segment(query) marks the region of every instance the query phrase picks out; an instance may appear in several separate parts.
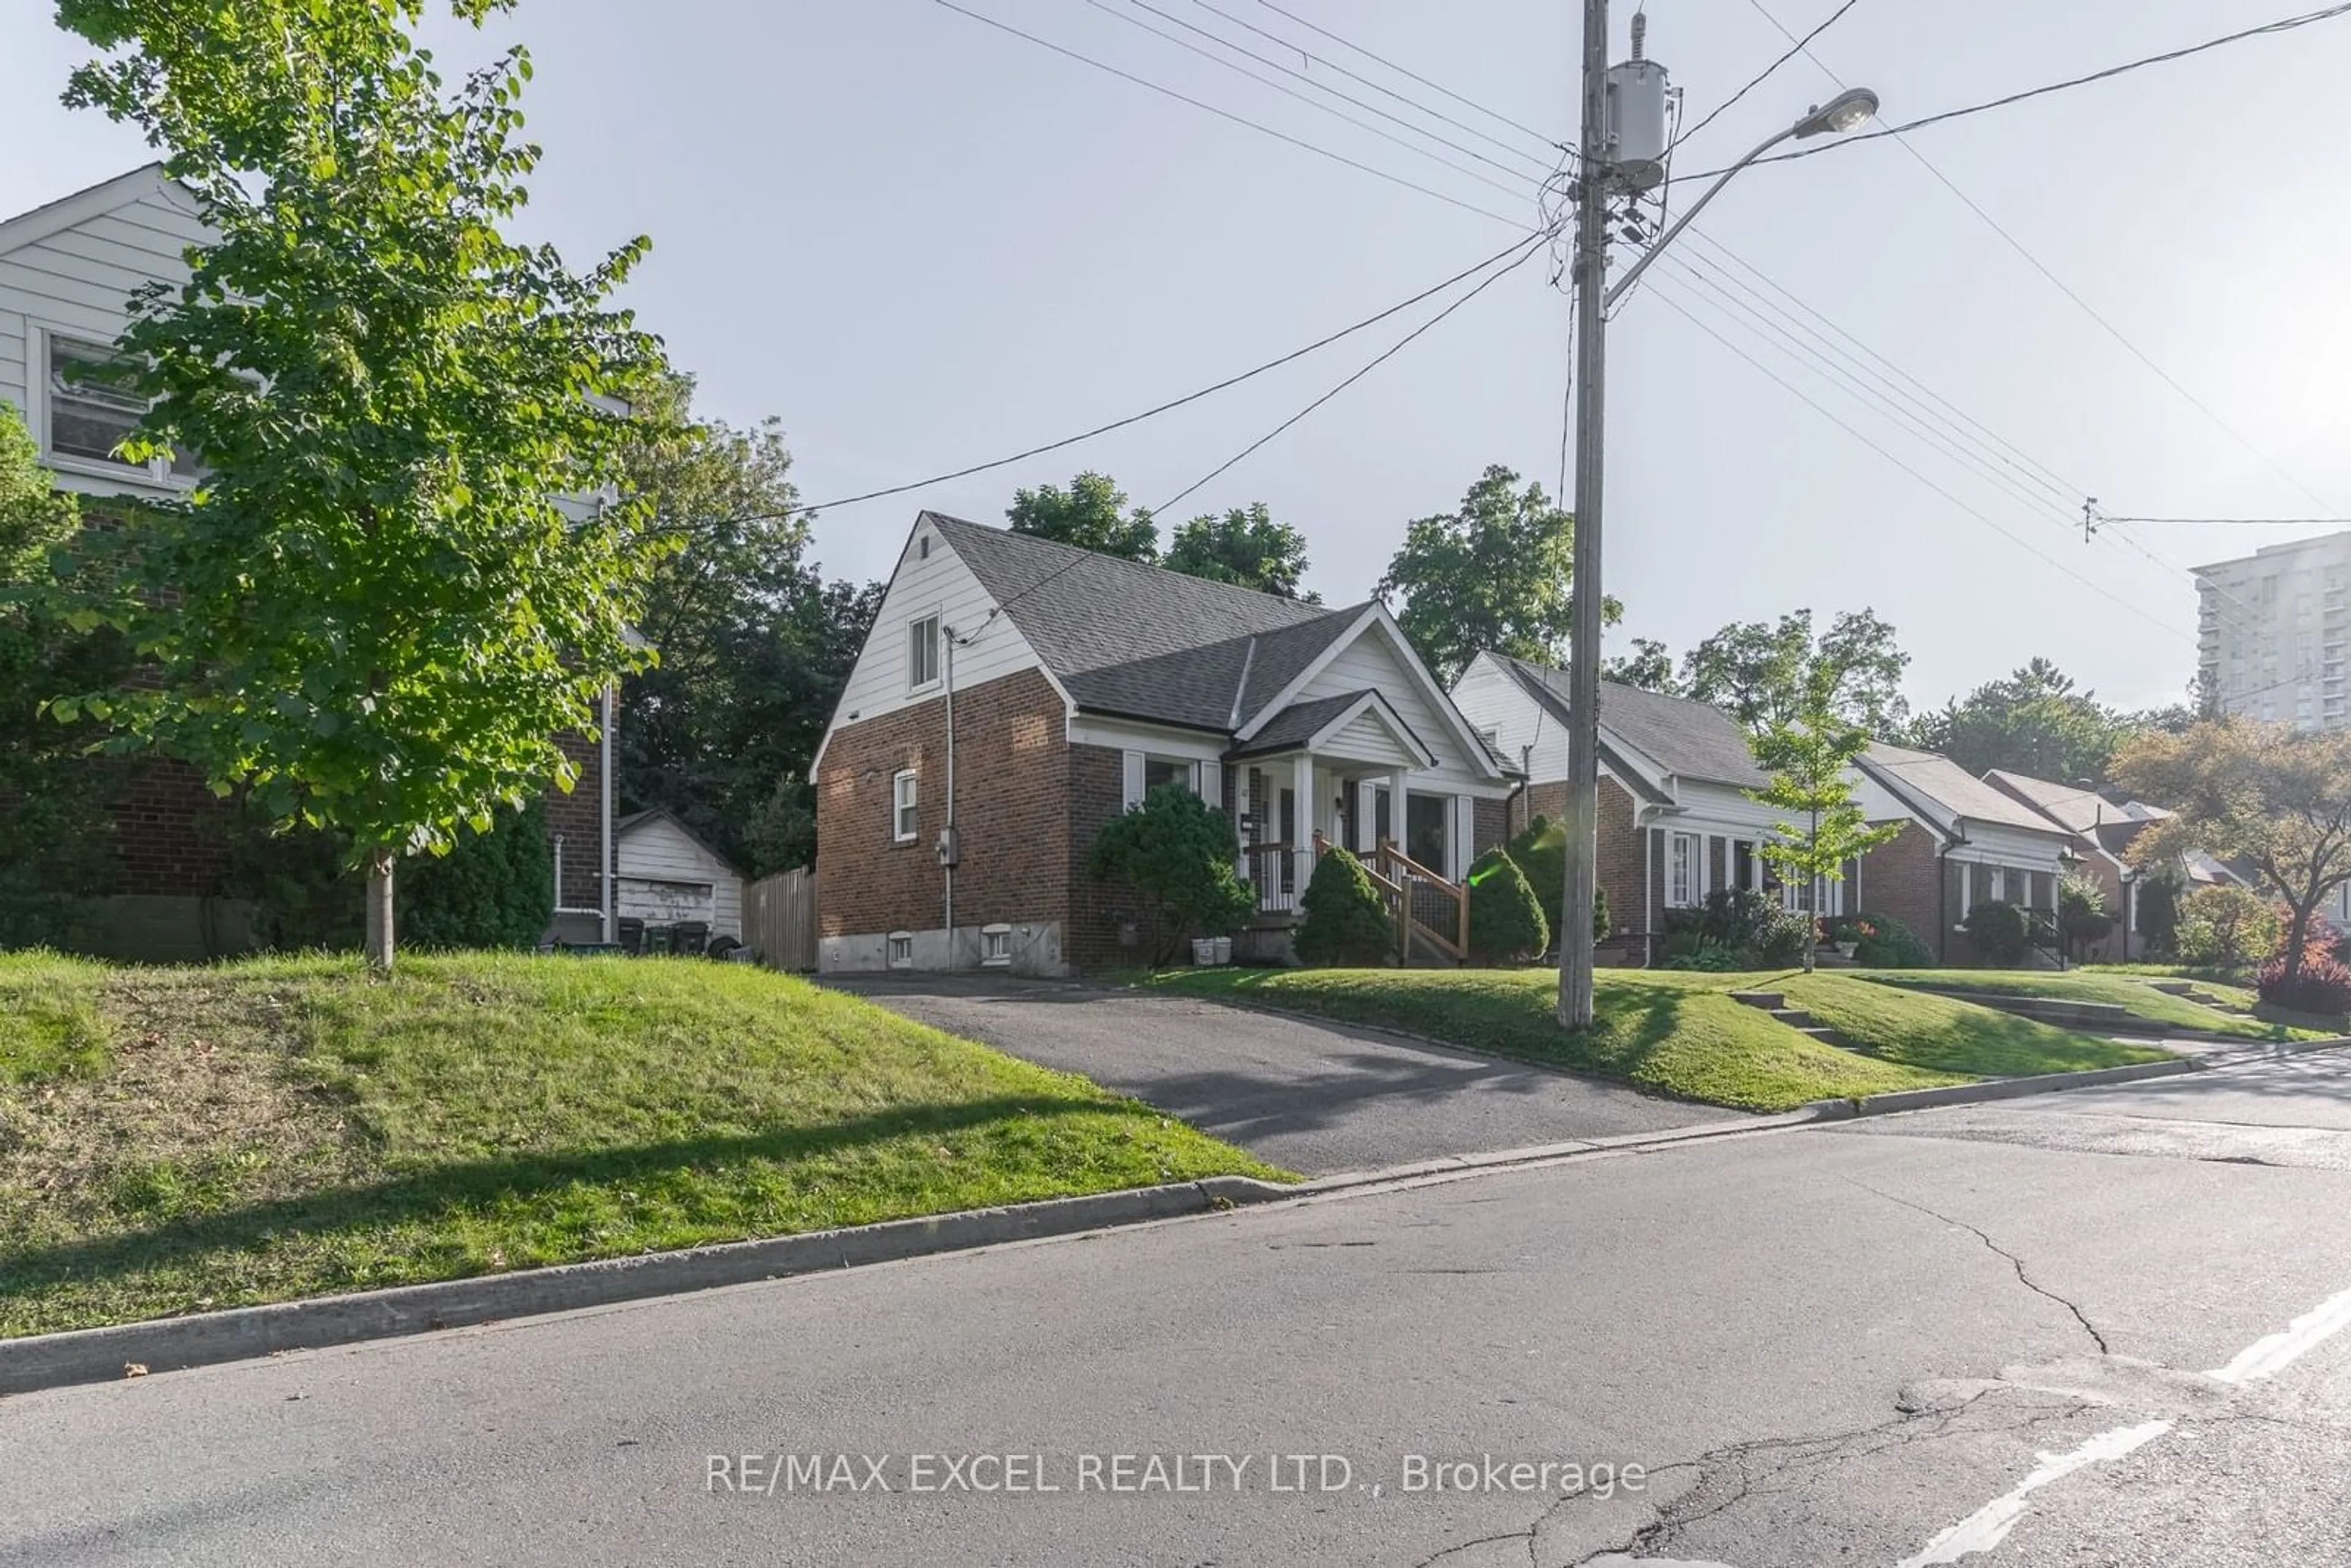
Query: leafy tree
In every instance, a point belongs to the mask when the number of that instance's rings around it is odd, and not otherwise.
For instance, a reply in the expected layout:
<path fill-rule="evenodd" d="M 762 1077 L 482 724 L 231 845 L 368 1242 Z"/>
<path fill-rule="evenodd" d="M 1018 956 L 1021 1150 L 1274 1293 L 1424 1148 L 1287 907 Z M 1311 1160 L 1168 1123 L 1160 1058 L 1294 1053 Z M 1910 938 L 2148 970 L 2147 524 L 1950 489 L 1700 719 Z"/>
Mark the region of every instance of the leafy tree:
<path fill-rule="evenodd" d="M 1828 679 L 1834 714 L 1876 736 L 1891 734 L 1909 712 L 1899 685 L 1910 657 L 1896 645 L 1895 629 L 1868 610 L 1841 612 L 1816 639 L 1811 610 L 1782 615 L 1777 622 L 1733 622 L 1698 643 L 1683 658 L 1681 694 L 1727 710 L 1754 735 L 1791 720 L 1807 706 L 1807 685 L 1817 674 Z"/>
<path fill-rule="evenodd" d="M 1823 659 L 1802 685 L 1800 708 L 1750 739 L 1750 751 L 1770 778 L 1767 789 L 1747 792 L 1752 800 L 1790 814 L 1793 820 L 1778 821 L 1759 852 L 1788 878 L 1800 878 L 1813 888 L 1812 908 L 1822 907 L 1821 891 L 1827 880 L 1842 880 L 1844 863 L 1892 839 L 1902 830 L 1899 822 L 1871 826 L 1853 793 L 1853 763 L 1870 744 L 1869 729 L 1839 708 L 1840 670 L 1833 662 Z M 1808 973 L 1813 966 L 1813 943 L 1804 943 L 1803 964 Z"/>
<path fill-rule="evenodd" d="M 1604 660 L 1602 677 L 1614 683 L 1670 695 L 1683 695 L 1670 651 L 1662 641 L 1637 637 L 1632 643 L 1633 653 Z"/>
<path fill-rule="evenodd" d="M 1403 596 L 1398 624 L 1439 681 L 1449 685 L 1478 652 L 1488 649 L 1544 664 L 1563 664 L 1572 623 L 1573 517 L 1549 500 L 1539 483 L 1520 487 L 1519 475 L 1496 464 L 1468 489 L 1458 510 L 1413 520 L 1376 591 L 1383 599 Z M 1605 619 L 1614 622 L 1622 609 L 1611 599 L 1604 604 Z"/>
<path fill-rule="evenodd" d="M 2116 924 L 2096 877 L 2079 871 L 2064 873 L 2057 881 L 2058 926 L 2074 959 L 2080 961 L 2088 945 L 2104 939 Z"/>
<path fill-rule="evenodd" d="M 1066 491 L 1050 485 L 1018 490 L 1007 514 L 1012 530 L 1139 562 L 1151 563 L 1157 556 L 1157 528 L 1147 509 L 1131 507 L 1127 497 L 1109 476 L 1091 471 L 1078 475 Z"/>
<path fill-rule="evenodd" d="M 1293 937 L 1299 960 L 1311 966 L 1368 967 L 1380 965 L 1390 954 L 1395 930 L 1385 904 L 1358 859 L 1346 849 L 1332 847 L 1319 859 L 1300 901 L 1301 919 Z"/>
<path fill-rule="evenodd" d="M 1272 518 L 1265 503 L 1229 510 L 1221 517 L 1203 514 L 1176 528 L 1161 565 L 1178 572 L 1311 603 L 1321 603 L 1319 595 L 1301 591 L 1308 565 L 1305 538 L 1295 528 Z"/>
<path fill-rule="evenodd" d="M 2235 970 L 2272 955 L 2277 947 L 2279 922 L 2273 904 L 2246 888 L 2222 885 L 2204 888 L 2189 895 L 2180 904 L 2175 945 L 2179 957 L 2188 963 Z"/>
<path fill-rule="evenodd" d="M 1595 885 L 1592 918 L 1593 939 L 1595 944 L 1605 941 L 1614 929 L 1604 885 Z"/>
<path fill-rule="evenodd" d="M 1487 967 L 1518 964 L 1546 952 L 1550 942 L 1549 922 L 1528 879 L 1504 849 L 1490 850 L 1471 867 L 1467 879 L 1468 911 L 1468 944 L 1472 962 Z"/>
<path fill-rule="evenodd" d="M 653 508 L 652 532 L 676 546 L 652 575 L 639 627 L 660 660 L 623 682 L 618 741 L 620 793 L 626 810 L 660 806 L 755 876 L 811 862 L 815 851 L 813 794 L 807 770 L 880 601 L 881 584 L 827 583 L 805 557 L 810 532 L 789 474 L 791 460 L 775 420 L 740 430 L 718 421 L 688 422 L 692 380 L 676 375 L 660 389 L 661 423 L 676 430 L 668 439 L 632 443 L 627 456 L 630 485 Z"/>
<path fill-rule="evenodd" d="M 67 724 L 43 721 L 42 711 L 60 690 L 84 689 L 117 679 L 125 666 L 119 641 L 109 633 L 78 632 L 60 622 L 47 606 L 53 558 L 70 549 L 80 526 L 76 504 L 37 463 L 37 444 L 13 406 L 0 400 L 0 947 L 71 944 L 76 904 L 80 898 L 107 890 L 112 869 L 109 801 L 120 782 L 120 764 L 86 755 L 104 729 L 95 718 Z"/>
<path fill-rule="evenodd" d="M 2141 868 L 2174 863 L 2189 849 L 2200 849 L 2229 862 L 2250 864 L 2290 913 L 2285 940 L 2286 980 L 2295 977 L 2316 911 L 2351 875 L 2351 731 L 2304 731 L 2239 719 L 2203 721 L 2182 734 L 2145 734 L 2115 758 L 2111 768 L 2116 780 L 2143 798 L 2168 802 L 2174 813 L 2137 836 L 2129 858 Z"/>
<path fill-rule="evenodd" d="M 368 878 L 368 958 L 381 968 L 392 959 L 392 868 L 402 854 L 448 849 L 462 824 L 486 830 L 496 811 L 576 777 L 557 736 L 595 727 L 600 694 L 643 660 L 628 635 L 655 549 L 633 499 L 567 507 L 558 497 L 614 495 L 628 444 L 660 435 L 627 412 L 662 366 L 659 344 L 608 301 L 648 247 L 641 237 L 578 275 L 551 248 L 506 238 L 539 152 L 517 137 L 528 57 L 517 47 L 450 91 L 412 35 L 423 0 L 325 5 L 300 0 L 61 0 L 59 22 L 106 52 L 73 73 L 67 100 L 140 126 L 200 201 L 218 242 L 191 254 L 192 281 L 142 291 L 122 344 L 157 400 L 125 455 L 198 455 L 210 470 L 184 500 L 143 506 L 110 544 L 82 608 L 120 629 L 152 667 L 153 682 L 60 709 L 112 714 L 127 746 L 151 740 L 193 761 L 220 790 L 241 789 L 271 821 L 341 827 Z M 478 26 L 493 0 L 454 0 L 457 16 Z"/>
<path fill-rule="evenodd" d="M 2147 954 L 2168 956 L 2176 951 L 2180 889 L 2183 879 L 2177 869 L 2167 867 L 2142 877 L 2137 883 L 2137 904 L 2140 936 Z"/>
<path fill-rule="evenodd" d="M 2105 706 L 2045 658 L 2036 657 L 2002 680 L 1988 683 L 1940 710 L 1920 715 L 1904 737 L 1913 746 L 1944 754 L 1973 775 L 1998 768 L 2066 783 L 2106 779 L 2113 754 L 2141 727 L 2175 727 L 2176 716 L 2157 714 L 2141 722 Z"/>
<path fill-rule="evenodd" d="M 1167 962 L 1189 936 L 1228 934 L 1247 920 L 1256 905 L 1253 892 L 1240 881 L 1235 868 L 1240 844 L 1230 818 L 1183 785 L 1170 783 L 1154 788 L 1140 805 L 1107 824 L 1098 835 L 1089 853 L 1089 873 L 1095 877 L 1121 881 L 1148 905 L 1155 965 Z"/>

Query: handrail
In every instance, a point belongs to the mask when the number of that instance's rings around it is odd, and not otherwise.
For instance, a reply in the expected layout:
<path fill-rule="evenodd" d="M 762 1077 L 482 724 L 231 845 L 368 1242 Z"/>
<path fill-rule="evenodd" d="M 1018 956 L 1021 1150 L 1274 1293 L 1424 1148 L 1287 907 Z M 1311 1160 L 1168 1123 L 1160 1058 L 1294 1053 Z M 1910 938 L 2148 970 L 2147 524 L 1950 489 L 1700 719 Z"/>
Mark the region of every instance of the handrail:
<path fill-rule="evenodd" d="M 1419 863 L 1397 847 L 1393 839 L 1381 839 L 1376 854 L 1379 869 L 1407 888 L 1414 883 L 1431 885 L 1448 895 L 1455 906 L 1455 931 L 1449 935 L 1442 933 L 1420 920 L 1412 909 L 1408 891 L 1400 901 L 1401 923 L 1460 962 L 1468 958 L 1468 889 Z"/>

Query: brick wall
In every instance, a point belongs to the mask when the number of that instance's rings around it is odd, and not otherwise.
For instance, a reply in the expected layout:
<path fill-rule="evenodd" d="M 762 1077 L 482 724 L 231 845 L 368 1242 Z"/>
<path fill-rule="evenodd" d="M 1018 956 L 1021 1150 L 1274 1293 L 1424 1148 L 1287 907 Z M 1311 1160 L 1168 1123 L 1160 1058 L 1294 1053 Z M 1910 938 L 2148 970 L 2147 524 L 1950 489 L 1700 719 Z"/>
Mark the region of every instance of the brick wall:
<path fill-rule="evenodd" d="M 1150 955 L 1121 946 L 1118 940 L 1118 921 L 1134 910 L 1134 898 L 1124 883 L 1097 880 L 1087 873 L 1084 863 L 1098 833 L 1123 810 L 1123 755 L 1116 748 L 1090 746 L 1070 746 L 1064 777 L 1067 800 L 1068 878 L 1064 900 L 1063 953 L 1066 959 L 1080 969 L 1098 969 L 1145 961 Z"/>
<path fill-rule="evenodd" d="M 1515 814 L 1515 802 L 1506 800 L 1477 799 L 1474 803 L 1473 826 L 1473 858 L 1503 844 L 1515 834 L 1510 821 Z"/>
<path fill-rule="evenodd" d="M 839 730 L 828 745 L 817 781 L 819 933 L 821 937 L 938 928 L 944 921 L 944 875 L 934 849 L 945 820 L 945 699 L 935 699 Z M 1071 767 L 1062 702 L 1040 673 L 1027 670 L 956 693 L 957 818 L 962 854 L 956 883 L 956 925 L 1067 920 L 1072 834 L 1067 783 Z M 893 842 L 892 779 L 905 768 L 918 773 L 916 837 L 909 843 Z M 1118 753 L 1111 752 L 1110 810 L 1119 804 Z"/>
<path fill-rule="evenodd" d="M 216 894 L 230 864 L 225 833 L 232 809 L 206 788 L 197 769 L 180 762 L 160 758 L 141 762 L 131 773 L 113 807 L 115 852 L 119 869 L 114 891 L 128 894 L 197 897 Z"/>
<path fill-rule="evenodd" d="M 559 833 L 564 840 L 559 904 L 566 908 L 601 909 L 603 883 L 598 873 L 601 834 L 601 742 L 575 732 L 557 737 L 559 747 L 580 772 L 569 793 L 551 785 L 543 796 L 550 844 Z"/>
<path fill-rule="evenodd" d="M 1612 923 L 1617 931 L 1638 931 L 1649 928 L 1644 921 L 1643 894 L 1644 832 L 1634 826 L 1635 798 L 1613 779 L 1603 778 L 1598 784 L 1598 821 L 1595 865 L 1597 884 L 1606 891 Z"/>
<path fill-rule="evenodd" d="M 1940 957 L 1944 950 L 1946 921 L 1940 912 L 1942 904 L 1937 840 L 1931 831 L 1916 821 L 1907 821 L 1899 836 L 1863 856 L 1859 869 L 1860 913 L 1885 915 L 1911 929 Z"/>
<path fill-rule="evenodd" d="M 1515 818 L 1511 829 L 1512 836 L 1523 831 L 1535 816 L 1542 816 L 1554 824 L 1564 820 L 1567 803 L 1567 787 L 1564 781 L 1531 785 L 1522 792 L 1515 805 Z"/>

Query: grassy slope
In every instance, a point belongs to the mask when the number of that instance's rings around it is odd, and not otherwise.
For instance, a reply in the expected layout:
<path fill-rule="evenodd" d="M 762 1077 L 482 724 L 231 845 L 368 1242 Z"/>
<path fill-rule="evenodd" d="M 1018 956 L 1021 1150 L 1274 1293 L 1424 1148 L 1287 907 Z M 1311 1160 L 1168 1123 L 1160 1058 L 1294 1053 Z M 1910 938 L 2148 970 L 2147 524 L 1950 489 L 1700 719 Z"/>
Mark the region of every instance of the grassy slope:
<path fill-rule="evenodd" d="M 22 1333 L 1130 1186 L 1219 1173 L 1280 1174 L 1139 1103 L 898 1018 L 867 1003 L 755 968 L 686 960 L 558 959 L 479 955 L 408 960 L 393 984 L 373 983 L 340 958 L 271 959 L 209 968 L 116 969 L 40 956 L 0 956 L 0 1335 Z"/>
<path fill-rule="evenodd" d="M 1385 1025 L 1478 1050 L 1632 1084 L 1657 1093 L 1749 1110 L 1781 1111 L 1817 1099 L 1857 1096 L 2000 1076 L 2119 1064 L 2157 1055 L 1974 1007 L 1881 988 L 1841 977 L 1603 971 L 1595 989 L 1596 1027 L 1587 1036 L 1568 1035 L 1554 1020 L 1556 976 L 1545 970 L 1200 970 L 1171 972 L 1148 983 L 1186 994 L 1228 998 L 1353 1022 Z M 1730 999 L 1729 990 L 1777 988 L 1868 1048 L 1851 1051 L 1823 1045 Z"/>
<path fill-rule="evenodd" d="M 2118 1004 L 2137 1018 L 2175 1028 L 2253 1039 L 2317 1038 L 2330 1030 L 2291 1029 L 2259 1019 L 2224 1012 L 2154 988 L 2154 977 L 2102 969 L 2076 969 L 2066 971 L 1861 971 L 1872 978 L 1901 987 L 1961 990 Z M 2199 980 L 2201 988 L 2250 1009 L 2259 998 L 2252 988 Z"/>

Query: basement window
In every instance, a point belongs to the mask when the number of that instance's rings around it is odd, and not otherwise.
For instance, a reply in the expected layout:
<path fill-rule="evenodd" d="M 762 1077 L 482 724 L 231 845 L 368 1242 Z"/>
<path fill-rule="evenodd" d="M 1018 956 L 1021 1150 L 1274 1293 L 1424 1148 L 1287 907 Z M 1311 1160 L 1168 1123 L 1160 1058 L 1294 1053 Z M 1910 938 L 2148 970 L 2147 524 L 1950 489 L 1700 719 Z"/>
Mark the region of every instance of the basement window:
<path fill-rule="evenodd" d="M 988 967 L 1007 967 L 1011 962 L 1011 929 L 1008 923 L 985 925 L 980 932 L 981 965 Z"/>
<path fill-rule="evenodd" d="M 890 933 L 886 938 L 886 955 L 888 967 L 892 968 L 912 968 L 914 962 L 914 939 L 911 932 Z"/>

